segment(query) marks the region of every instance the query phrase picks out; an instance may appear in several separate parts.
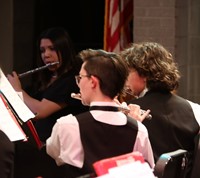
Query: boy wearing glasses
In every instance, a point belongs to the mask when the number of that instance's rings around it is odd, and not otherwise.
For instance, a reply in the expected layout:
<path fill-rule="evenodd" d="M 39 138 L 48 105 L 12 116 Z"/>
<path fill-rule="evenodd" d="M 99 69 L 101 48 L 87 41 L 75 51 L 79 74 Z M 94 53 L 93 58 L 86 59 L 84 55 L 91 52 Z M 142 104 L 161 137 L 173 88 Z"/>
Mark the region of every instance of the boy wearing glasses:
<path fill-rule="evenodd" d="M 150 165 L 152 167 L 154 166 L 153 155 L 146 128 L 139 122 L 133 119 L 128 118 L 125 114 L 120 111 L 119 106 L 114 100 L 114 99 L 122 90 L 126 81 L 128 74 L 127 66 L 121 58 L 114 53 L 108 53 L 102 50 L 95 50 L 90 49 L 80 52 L 80 57 L 82 58 L 83 62 L 79 75 L 75 77 L 77 84 L 80 89 L 80 93 L 83 104 L 90 106 L 90 111 L 75 116 L 69 115 L 60 118 L 54 126 L 52 132 L 51 136 L 47 139 L 46 146 L 48 154 L 55 159 L 57 165 L 63 165 L 67 166 L 67 175 L 71 178 L 94 172 L 92 165 L 94 162 L 102 159 L 124 154 L 134 151 L 138 151 L 142 153 L 145 159 Z"/>

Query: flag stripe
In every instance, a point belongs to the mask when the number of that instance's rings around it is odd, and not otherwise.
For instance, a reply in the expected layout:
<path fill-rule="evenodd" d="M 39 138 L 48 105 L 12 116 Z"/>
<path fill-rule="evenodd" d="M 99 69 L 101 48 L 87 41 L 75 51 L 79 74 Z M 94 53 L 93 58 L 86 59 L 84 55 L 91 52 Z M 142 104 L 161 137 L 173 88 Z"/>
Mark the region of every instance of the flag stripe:
<path fill-rule="evenodd" d="M 129 24 L 133 17 L 133 0 L 105 0 L 105 7 L 104 26 L 104 49 L 108 51 L 110 51 L 119 52 L 123 47 L 129 43 L 131 39 L 130 39 L 132 31 L 131 32 Z"/>

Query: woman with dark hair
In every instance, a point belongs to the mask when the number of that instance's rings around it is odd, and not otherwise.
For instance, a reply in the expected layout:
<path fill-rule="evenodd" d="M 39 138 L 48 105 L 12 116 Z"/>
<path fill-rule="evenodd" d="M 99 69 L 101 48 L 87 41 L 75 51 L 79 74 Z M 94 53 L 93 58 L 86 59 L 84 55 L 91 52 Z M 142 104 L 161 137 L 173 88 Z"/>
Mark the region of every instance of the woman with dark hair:
<path fill-rule="evenodd" d="M 42 88 L 47 88 L 47 87 L 52 79 L 52 75 L 54 79 L 56 77 L 58 78 L 68 71 L 73 70 L 77 73 L 79 70 L 82 63 L 82 62 L 79 58 L 75 57 L 75 52 L 70 38 L 67 32 L 62 28 L 52 28 L 45 31 L 40 35 L 39 44 L 39 52 L 41 56 L 40 60 L 38 61 L 39 65 L 42 65 L 47 64 L 51 62 L 59 62 L 58 66 L 55 66 L 48 69 L 50 70 L 45 70 L 41 73 L 40 73 Z M 50 53 L 48 54 L 44 54 L 48 52 L 45 48 L 49 42 L 51 43 L 49 46 L 49 50 L 53 52 L 52 57 L 54 52 L 54 58 L 50 58 Z"/>
<path fill-rule="evenodd" d="M 41 141 L 45 143 L 46 139 L 50 136 L 53 126 L 58 118 L 70 114 L 78 114 L 84 111 L 88 110 L 88 108 L 82 105 L 82 103 L 78 100 L 71 98 L 71 93 L 76 93 L 80 91 L 76 84 L 75 77 L 78 74 L 82 64 L 82 60 L 75 55 L 72 43 L 68 34 L 63 28 L 57 27 L 48 29 L 42 33 L 39 39 L 40 65 L 46 65 L 53 62 L 56 65 L 49 65 L 48 69 L 40 71 L 38 74 L 39 76 L 37 80 L 38 88 L 35 93 L 30 95 L 23 89 L 17 73 L 13 71 L 12 75 L 8 75 L 7 78 L 15 90 L 22 93 L 24 102 L 36 116 L 33 121 Z M 51 158 L 46 155 L 45 148 L 39 151 L 27 143 L 18 143 L 16 146 L 16 157 L 15 161 L 17 166 L 15 170 L 16 177 L 34 177 L 38 176 L 51 177 L 62 177 L 58 173 L 57 168 L 54 162 L 52 163 Z"/>
<path fill-rule="evenodd" d="M 81 59 L 75 56 L 75 53 L 69 36 L 67 32 L 62 28 L 51 28 L 42 33 L 39 40 L 39 46 L 40 54 L 41 58 L 40 63 L 44 65 L 51 63 L 58 62 L 58 64 L 49 66 L 47 70 L 44 70 L 39 73 L 38 81 L 35 82 L 38 83 L 39 89 L 32 97 L 22 88 L 20 81 L 16 72 L 13 72 L 13 75 L 9 75 L 7 76 L 14 89 L 18 92 L 22 92 L 24 101 L 26 105 L 30 108 L 33 113 L 36 113 L 36 117 L 34 121 L 35 126 L 41 140 L 41 141 L 45 142 L 48 137 L 50 136 L 51 130 L 57 119 L 64 115 L 66 115 L 70 113 L 74 114 L 78 114 L 86 109 L 81 103 L 80 101 L 71 98 L 71 93 L 79 91 L 75 81 L 74 76 L 78 74 L 80 68 L 82 63 Z"/>

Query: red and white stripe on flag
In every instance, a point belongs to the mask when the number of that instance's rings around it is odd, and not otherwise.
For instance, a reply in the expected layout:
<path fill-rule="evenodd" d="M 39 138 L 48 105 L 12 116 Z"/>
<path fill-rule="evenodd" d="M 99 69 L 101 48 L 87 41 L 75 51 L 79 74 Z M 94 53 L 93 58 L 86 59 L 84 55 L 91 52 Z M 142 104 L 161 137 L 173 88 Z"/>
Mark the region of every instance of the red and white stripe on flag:
<path fill-rule="evenodd" d="M 105 7 L 104 28 L 104 50 L 114 52 L 119 52 L 125 47 L 132 41 L 132 33 L 131 25 L 133 18 L 133 0 L 105 0 Z"/>

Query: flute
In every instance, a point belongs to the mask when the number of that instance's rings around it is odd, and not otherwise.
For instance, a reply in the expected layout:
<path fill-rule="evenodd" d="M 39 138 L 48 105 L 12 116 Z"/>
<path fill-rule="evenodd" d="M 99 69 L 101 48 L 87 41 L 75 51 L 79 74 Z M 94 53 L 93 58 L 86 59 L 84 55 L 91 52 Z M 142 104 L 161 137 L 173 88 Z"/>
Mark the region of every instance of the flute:
<path fill-rule="evenodd" d="M 119 111 L 120 111 L 127 115 L 130 111 L 131 110 L 127 107 L 123 106 L 119 106 Z M 81 94 L 79 93 L 75 94 L 77 93 L 71 93 L 71 97 L 75 99 L 82 100 L 81 98 Z M 146 119 L 150 120 L 152 117 L 152 115 L 150 114 L 148 114 L 145 119 Z M 141 114 L 142 116 L 146 111 L 141 109 L 140 108 Z"/>
<path fill-rule="evenodd" d="M 71 97 L 75 99 L 82 100 L 81 98 L 81 94 L 79 93 L 75 94 L 77 93 L 71 93 Z M 117 108 L 120 110 L 118 111 L 122 111 L 124 113 L 128 113 L 130 111 L 128 107 L 125 107 L 121 106 Z"/>
<path fill-rule="evenodd" d="M 59 62 L 51 62 L 53 63 L 49 63 L 43 66 L 36 68 L 32 70 L 30 70 L 26 72 L 22 73 L 18 75 L 19 77 L 20 78 L 21 78 L 27 75 L 32 74 L 39 71 L 43 70 L 49 67 L 49 66 L 53 66 L 54 65 L 59 64 Z"/>

